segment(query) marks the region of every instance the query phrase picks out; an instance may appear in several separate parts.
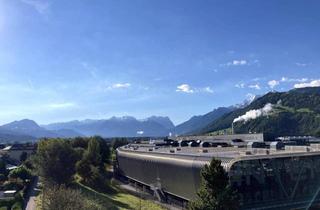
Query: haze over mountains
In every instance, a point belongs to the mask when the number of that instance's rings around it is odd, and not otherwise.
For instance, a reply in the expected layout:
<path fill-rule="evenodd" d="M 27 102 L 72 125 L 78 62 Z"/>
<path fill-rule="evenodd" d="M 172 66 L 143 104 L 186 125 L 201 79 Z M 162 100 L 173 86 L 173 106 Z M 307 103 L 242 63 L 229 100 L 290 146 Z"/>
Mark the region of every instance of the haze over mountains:
<path fill-rule="evenodd" d="M 105 137 L 111 137 L 166 136 L 170 133 L 174 135 L 191 134 L 204 134 L 231 128 L 233 122 L 236 133 L 263 132 L 271 136 L 288 135 L 320 135 L 320 87 L 295 89 L 285 92 L 271 92 L 261 97 L 233 106 L 217 108 L 207 114 L 192 117 L 187 121 L 175 126 L 168 117 L 154 116 L 140 120 L 130 116 L 122 117 L 113 117 L 109 119 L 93 120 L 88 120 L 52 123 L 47 125 L 39 125 L 35 122 L 27 119 L 16 121 L 0 126 L 0 141 L 26 141 L 35 140 L 44 137 L 70 137 L 99 135 Z M 263 110 L 268 104 L 268 111 Z"/>
<path fill-rule="evenodd" d="M 56 123 L 42 126 L 49 130 L 71 129 L 84 135 L 89 136 L 96 135 L 100 135 L 104 137 L 115 137 L 120 136 L 124 137 L 141 136 L 164 136 L 168 135 L 170 131 L 174 126 L 171 120 L 167 117 L 161 117 L 153 116 L 146 119 L 140 120 L 129 116 L 124 117 L 113 117 L 109 119 L 105 120 L 93 120 L 73 121 L 61 123 Z"/>

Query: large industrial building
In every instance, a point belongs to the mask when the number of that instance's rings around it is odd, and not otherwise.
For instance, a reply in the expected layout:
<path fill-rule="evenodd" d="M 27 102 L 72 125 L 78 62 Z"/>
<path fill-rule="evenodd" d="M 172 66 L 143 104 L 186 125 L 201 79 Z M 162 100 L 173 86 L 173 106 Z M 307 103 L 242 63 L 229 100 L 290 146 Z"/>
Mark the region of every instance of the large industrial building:
<path fill-rule="evenodd" d="M 212 158 L 221 159 L 222 165 L 229 175 L 231 184 L 236 188 L 239 194 L 242 209 L 280 209 L 307 208 L 309 205 L 318 203 L 319 199 L 318 194 L 320 190 L 320 144 L 314 143 L 306 143 L 306 145 L 285 145 L 279 142 L 247 141 L 247 139 L 232 138 L 236 136 L 229 136 L 229 143 L 224 138 L 222 142 L 216 140 L 204 139 L 200 137 L 193 139 L 177 139 L 177 141 L 168 141 L 164 144 L 132 144 L 118 148 L 117 153 L 118 168 L 122 175 L 148 188 L 161 192 L 164 196 L 177 198 L 187 202 L 196 198 L 196 193 L 201 183 L 200 171 L 204 165 L 209 163 Z"/>

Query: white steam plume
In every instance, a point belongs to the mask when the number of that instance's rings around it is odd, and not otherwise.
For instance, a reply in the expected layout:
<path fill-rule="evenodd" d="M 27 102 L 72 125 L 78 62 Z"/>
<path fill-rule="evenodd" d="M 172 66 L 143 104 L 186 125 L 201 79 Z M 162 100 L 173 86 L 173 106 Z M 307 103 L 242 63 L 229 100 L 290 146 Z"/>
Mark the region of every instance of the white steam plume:
<path fill-rule="evenodd" d="M 258 117 L 262 116 L 266 116 L 268 113 L 272 111 L 272 105 L 271 103 L 267 103 L 263 108 L 254 110 L 251 110 L 247 112 L 243 115 L 238 117 L 233 120 L 233 123 L 241 121 L 245 121 L 246 122 L 250 120 L 255 119 Z"/>

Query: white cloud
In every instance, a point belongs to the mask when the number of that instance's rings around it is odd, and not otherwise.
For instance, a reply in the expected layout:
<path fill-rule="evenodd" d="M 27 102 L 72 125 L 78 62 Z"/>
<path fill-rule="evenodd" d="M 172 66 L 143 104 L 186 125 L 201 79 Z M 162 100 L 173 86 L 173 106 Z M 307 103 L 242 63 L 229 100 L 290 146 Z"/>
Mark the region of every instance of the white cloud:
<path fill-rule="evenodd" d="M 137 131 L 138 136 L 139 135 L 143 135 L 144 133 L 144 131 Z"/>
<path fill-rule="evenodd" d="M 254 59 L 252 63 L 257 65 L 260 66 L 260 60 L 256 59 L 255 60 Z"/>
<path fill-rule="evenodd" d="M 129 83 L 117 83 L 115 84 L 114 84 L 110 87 L 113 89 L 117 89 L 128 88 L 132 85 Z"/>
<path fill-rule="evenodd" d="M 244 59 L 236 59 L 229 62 L 218 65 L 221 67 L 225 67 L 238 66 L 251 66 L 253 65 L 260 66 L 260 61 L 257 59 L 251 61 Z"/>
<path fill-rule="evenodd" d="M 304 63 L 296 62 L 295 64 L 300 67 L 305 67 L 311 64 L 309 63 Z"/>
<path fill-rule="evenodd" d="M 255 78 L 254 78 L 251 80 L 256 82 L 259 81 L 266 79 L 265 78 L 257 77 Z"/>
<path fill-rule="evenodd" d="M 306 78 L 299 78 L 301 79 L 294 78 L 282 77 L 280 81 L 283 82 L 306 82 L 310 79 Z"/>
<path fill-rule="evenodd" d="M 318 80 L 314 80 L 308 83 L 298 83 L 294 85 L 294 88 L 298 88 L 313 87 L 320 87 L 320 79 Z"/>
<path fill-rule="evenodd" d="M 190 85 L 186 84 L 182 84 L 178 86 L 177 87 L 176 92 L 193 93 L 214 93 L 214 91 L 211 87 L 207 86 L 208 87 L 192 88 Z"/>
<path fill-rule="evenodd" d="M 275 80 L 272 80 L 268 82 L 269 87 L 272 89 L 274 89 L 275 86 L 279 85 L 279 81 Z"/>
<path fill-rule="evenodd" d="M 48 104 L 47 107 L 51 109 L 62 109 L 71 108 L 76 106 L 76 104 L 69 102 L 65 103 L 56 103 Z"/>
<path fill-rule="evenodd" d="M 235 87 L 240 88 L 244 88 L 245 86 L 245 84 L 243 83 L 239 83 L 235 85 Z"/>
<path fill-rule="evenodd" d="M 20 1 L 28 5 L 33 7 L 35 10 L 41 14 L 43 14 L 47 13 L 48 10 L 50 5 L 48 1 L 46 0 L 22 0 Z"/>
<path fill-rule="evenodd" d="M 232 65 L 236 65 L 234 66 L 241 65 L 246 65 L 248 62 L 245 60 L 233 60 L 232 63 Z"/>
<path fill-rule="evenodd" d="M 210 87 L 206 87 L 202 89 L 203 92 L 212 93 L 214 92 L 212 88 Z"/>
<path fill-rule="evenodd" d="M 177 87 L 176 92 L 181 92 L 190 93 L 194 93 L 194 90 L 189 86 L 191 85 L 186 84 L 182 84 L 178 86 Z"/>
<path fill-rule="evenodd" d="M 227 63 L 226 66 L 241 66 L 249 64 L 248 63 L 248 61 L 243 59 L 239 60 L 234 60 L 230 62 Z"/>
<path fill-rule="evenodd" d="M 248 87 L 253 89 L 260 90 L 261 88 L 259 84 L 255 84 L 253 85 L 249 85 Z"/>

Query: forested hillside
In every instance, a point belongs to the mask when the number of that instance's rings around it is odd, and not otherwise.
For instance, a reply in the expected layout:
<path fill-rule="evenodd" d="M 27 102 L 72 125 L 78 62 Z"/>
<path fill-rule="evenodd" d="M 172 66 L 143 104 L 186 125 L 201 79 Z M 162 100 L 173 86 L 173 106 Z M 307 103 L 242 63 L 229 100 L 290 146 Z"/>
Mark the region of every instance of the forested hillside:
<path fill-rule="evenodd" d="M 315 135 L 320 136 L 320 87 L 308 88 L 294 89 L 287 92 L 271 92 L 256 100 L 246 107 L 226 114 L 211 123 L 204 129 L 198 131 L 197 133 L 207 133 L 219 130 L 230 128 L 234 120 L 238 117 L 258 112 L 268 103 L 273 107 L 270 113 L 247 120 L 238 121 L 234 123 L 234 129 L 236 133 L 259 132 L 263 132 L 271 136 L 294 135 Z"/>

